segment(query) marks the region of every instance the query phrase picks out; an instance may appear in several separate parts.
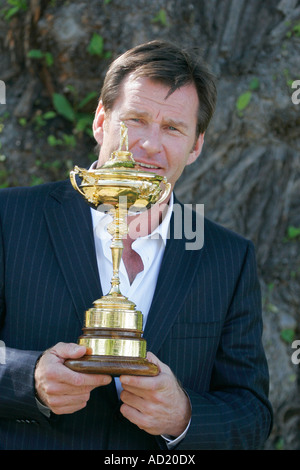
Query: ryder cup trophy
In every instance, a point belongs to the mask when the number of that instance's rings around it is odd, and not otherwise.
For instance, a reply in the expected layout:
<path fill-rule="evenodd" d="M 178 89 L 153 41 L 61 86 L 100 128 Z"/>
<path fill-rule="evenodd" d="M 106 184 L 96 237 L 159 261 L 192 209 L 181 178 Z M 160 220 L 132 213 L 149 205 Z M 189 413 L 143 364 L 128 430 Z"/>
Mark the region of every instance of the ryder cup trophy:
<path fill-rule="evenodd" d="M 112 255 L 113 273 L 110 292 L 93 303 L 93 307 L 85 312 L 85 324 L 82 329 L 83 335 L 79 337 L 78 344 L 86 346 L 87 350 L 86 355 L 78 359 L 69 359 L 64 363 L 71 369 L 79 372 L 105 374 L 116 376 L 123 374 L 153 376 L 158 375 L 158 367 L 146 360 L 146 341 L 142 336 L 143 321 L 142 313 L 136 310 L 135 304 L 123 295 L 120 290 L 119 268 L 122 256 L 123 246 L 122 238 L 128 233 L 127 219 L 128 211 L 140 212 L 166 199 L 170 191 L 171 186 L 167 179 L 152 172 L 143 171 L 134 160 L 132 153 L 128 151 L 128 137 L 126 125 L 121 122 L 120 141 L 119 149 L 111 154 L 110 159 L 101 167 L 94 170 L 87 170 L 76 167 L 70 173 L 71 182 L 75 190 L 79 192 L 92 207 L 101 211 L 108 211 L 112 217 L 112 221 L 107 230 L 112 236 L 111 251 Z M 81 183 L 78 187 L 77 178 L 81 178 Z"/>

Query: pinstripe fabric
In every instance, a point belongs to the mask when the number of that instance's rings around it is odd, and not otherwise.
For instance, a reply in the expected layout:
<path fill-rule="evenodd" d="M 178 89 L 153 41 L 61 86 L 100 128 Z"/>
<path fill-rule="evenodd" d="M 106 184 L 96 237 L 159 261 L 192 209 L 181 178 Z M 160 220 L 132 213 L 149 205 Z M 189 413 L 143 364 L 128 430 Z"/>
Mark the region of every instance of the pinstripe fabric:
<path fill-rule="evenodd" d="M 160 439 L 149 435 L 130 423 L 121 416 L 114 384 L 94 390 L 86 408 L 72 415 L 44 417 L 35 406 L 33 377 L 35 362 L 41 352 L 60 341 L 75 342 L 81 333 L 84 312 L 101 293 L 94 246 L 89 208 L 68 182 L 42 185 L 31 189 L 22 188 L 0 191 L 0 316 L 1 338 L 7 346 L 7 364 L 0 366 L 0 449 L 156 449 L 164 445 Z M 192 423 L 186 437 L 179 445 L 179 449 L 243 448 L 256 448 L 262 445 L 268 434 L 271 420 L 271 409 L 267 399 L 268 373 L 260 338 L 261 332 L 260 293 L 256 273 L 254 250 L 251 243 L 207 220 L 204 249 L 195 252 L 185 250 L 185 239 L 168 241 L 145 332 L 147 347 L 172 369 L 190 396 L 193 409 Z"/>

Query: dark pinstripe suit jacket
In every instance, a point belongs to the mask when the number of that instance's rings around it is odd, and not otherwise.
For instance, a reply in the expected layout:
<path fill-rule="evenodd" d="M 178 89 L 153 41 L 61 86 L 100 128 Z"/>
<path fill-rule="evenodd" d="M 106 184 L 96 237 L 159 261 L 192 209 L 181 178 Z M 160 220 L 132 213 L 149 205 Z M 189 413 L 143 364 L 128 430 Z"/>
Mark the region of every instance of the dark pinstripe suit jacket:
<path fill-rule="evenodd" d="M 6 344 L 6 360 L 0 366 L 0 449 L 156 449 L 165 447 L 162 439 L 145 433 L 122 417 L 114 384 L 94 390 L 86 408 L 71 415 L 45 417 L 36 407 L 33 375 L 36 361 L 41 352 L 60 341 L 75 342 L 81 333 L 84 312 L 101 293 L 89 207 L 72 188 L 69 182 L 58 182 L 31 188 L 19 188 L 0 191 L 0 317 L 1 339 Z M 169 365 L 189 395 L 192 405 L 192 421 L 186 437 L 179 445 L 179 449 L 248 449 L 260 447 L 269 434 L 272 411 L 267 398 L 268 386 L 268 370 L 261 342 L 262 329 L 259 286 L 256 273 L 253 244 L 211 222 L 205 221 L 205 247 L 197 251 L 185 250 L 185 240 L 168 240 L 153 302 L 150 310 L 145 333 L 148 349 Z"/>

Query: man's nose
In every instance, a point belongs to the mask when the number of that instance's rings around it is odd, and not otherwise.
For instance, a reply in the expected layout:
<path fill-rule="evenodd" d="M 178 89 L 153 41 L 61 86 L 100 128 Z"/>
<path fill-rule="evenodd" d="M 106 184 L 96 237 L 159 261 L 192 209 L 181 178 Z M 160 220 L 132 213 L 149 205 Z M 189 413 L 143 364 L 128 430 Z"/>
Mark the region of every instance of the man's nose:
<path fill-rule="evenodd" d="M 156 154 L 160 152 L 162 143 L 161 140 L 161 134 L 159 125 L 155 124 L 154 124 L 150 126 L 147 126 L 147 131 L 146 129 L 145 134 L 142 138 L 141 146 L 147 153 L 149 156 Z"/>

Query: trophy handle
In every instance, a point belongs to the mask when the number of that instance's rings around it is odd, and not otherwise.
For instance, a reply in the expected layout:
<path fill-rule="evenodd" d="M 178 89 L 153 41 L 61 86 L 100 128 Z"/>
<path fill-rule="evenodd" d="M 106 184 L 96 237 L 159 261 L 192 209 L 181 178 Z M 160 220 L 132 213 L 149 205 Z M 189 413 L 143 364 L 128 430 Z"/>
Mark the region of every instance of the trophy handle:
<path fill-rule="evenodd" d="M 70 171 L 70 180 L 72 185 L 74 189 L 80 193 L 81 195 L 85 196 L 84 192 L 79 188 L 76 179 L 76 175 L 80 173 L 80 170 L 78 166 L 76 166 L 75 165 L 74 170 Z"/>
<path fill-rule="evenodd" d="M 170 192 L 171 188 L 171 184 L 166 182 L 166 180 L 164 180 L 165 188 L 160 198 L 157 202 L 158 204 L 163 202 L 166 199 Z"/>

